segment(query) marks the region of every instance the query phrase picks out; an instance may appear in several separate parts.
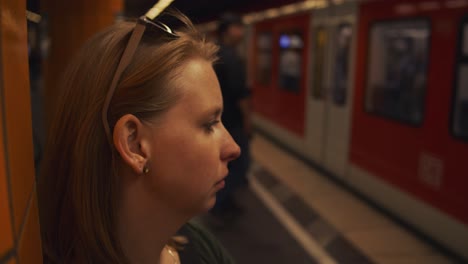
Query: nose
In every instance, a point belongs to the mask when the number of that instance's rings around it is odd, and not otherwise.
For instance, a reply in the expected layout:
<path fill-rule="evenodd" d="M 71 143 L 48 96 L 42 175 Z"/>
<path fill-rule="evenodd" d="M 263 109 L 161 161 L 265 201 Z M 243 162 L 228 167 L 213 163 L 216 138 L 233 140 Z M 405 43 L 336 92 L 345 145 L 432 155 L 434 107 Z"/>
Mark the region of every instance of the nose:
<path fill-rule="evenodd" d="M 221 159 L 224 161 L 229 162 L 236 159 L 240 156 L 241 150 L 239 146 L 234 140 L 230 134 L 227 130 L 226 131 L 225 129 L 226 135 L 221 154 Z"/>

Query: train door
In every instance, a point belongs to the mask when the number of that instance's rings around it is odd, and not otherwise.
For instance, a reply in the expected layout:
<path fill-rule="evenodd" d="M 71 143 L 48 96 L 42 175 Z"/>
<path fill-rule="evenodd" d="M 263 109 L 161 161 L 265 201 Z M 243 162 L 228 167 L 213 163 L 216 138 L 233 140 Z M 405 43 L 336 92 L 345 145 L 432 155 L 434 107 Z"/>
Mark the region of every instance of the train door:
<path fill-rule="evenodd" d="M 271 129 L 267 129 L 277 135 L 282 134 L 296 142 L 300 142 L 305 135 L 305 114 L 306 72 L 308 53 L 309 44 L 307 38 L 309 14 L 300 14 L 282 17 L 264 21 L 255 25 L 254 42 L 255 55 L 253 57 L 254 66 L 253 73 L 253 92 L 252 100 L 257 117 L 263 118 Z"/>
<path fill-rule="evenodd" d="M 309 149 L 313 159 L 338 176 L 343 176 L 347 169 L 350 132 L 350 119 L 352 86 L 353 82 L 352 75 L 355 15 L 356 4 L 351 3 L 338 6 L 334 6 L 314 12 L 314 18 L 312 22 L 311 36 L 311 69 L 307 108 L 307 125 L 306 130 Z"/>

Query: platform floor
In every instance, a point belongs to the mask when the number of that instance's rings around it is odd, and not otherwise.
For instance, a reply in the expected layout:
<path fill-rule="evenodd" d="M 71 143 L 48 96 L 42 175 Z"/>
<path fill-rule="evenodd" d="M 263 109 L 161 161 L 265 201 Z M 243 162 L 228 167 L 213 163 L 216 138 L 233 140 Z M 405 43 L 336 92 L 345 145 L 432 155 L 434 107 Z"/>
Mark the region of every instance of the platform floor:
<path fill-rule="evenodd" d="M 208 215 L 200 217 L 199 221 L 214 233 L 231 253 L 239 264 L 262 263 L 276 264 L 291 263 L 385 263 L 391 264 L 419 263 L 432 264 L 457 263 L 457 261 L 388 217 L 317 171 L 260 135 L 256 135 L 252 143 L 253 166 L 249 175 L 250 183 L 249 187 L 238 192 L 236 196 L 237 201 L 244 209 L 244 213 L 236 220 L 229 224 L 221 225 L 212 221 Z"/>

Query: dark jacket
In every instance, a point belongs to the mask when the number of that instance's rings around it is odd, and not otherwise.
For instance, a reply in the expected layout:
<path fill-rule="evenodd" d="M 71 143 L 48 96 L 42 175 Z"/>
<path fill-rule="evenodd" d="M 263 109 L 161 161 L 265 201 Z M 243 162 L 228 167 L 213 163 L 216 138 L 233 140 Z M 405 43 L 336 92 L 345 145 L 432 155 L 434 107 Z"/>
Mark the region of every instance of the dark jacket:
<path fill-rule="evenodd" d="M 224 109 L 222 120 L 227 129 L 235 127 L 242 127 L 243 122 L 243 118 L 241 110 L 239 106 L 239 102 L 250 95 L 249 90 L 246 84 L 247 80 L 245 63 L 234 48 L 229 46 L 221 45 L 218 54 L 219 60 L 214 67 L 219 81 L 223 97 Z"/>

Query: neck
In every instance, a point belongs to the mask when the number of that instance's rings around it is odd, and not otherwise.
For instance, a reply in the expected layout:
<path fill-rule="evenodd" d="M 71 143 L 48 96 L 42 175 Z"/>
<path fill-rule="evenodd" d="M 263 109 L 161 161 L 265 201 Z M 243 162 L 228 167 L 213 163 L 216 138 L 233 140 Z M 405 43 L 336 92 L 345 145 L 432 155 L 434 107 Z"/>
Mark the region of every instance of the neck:
<path fill-rule="evenodd" d="M 118 219 L 118 235 L 123 251 L 131 264 L 150 264 L 159 263 L 161 252 L 169 240 L 188 219 L 184 217 L 178 216 L 162 203 L 158 202 L 151 198 L 149 193 L 144 191 L 145 189 L 139 181 L 131 183 L 127 182 L 123 184 L 124 188 L 122 194 Z"/>

